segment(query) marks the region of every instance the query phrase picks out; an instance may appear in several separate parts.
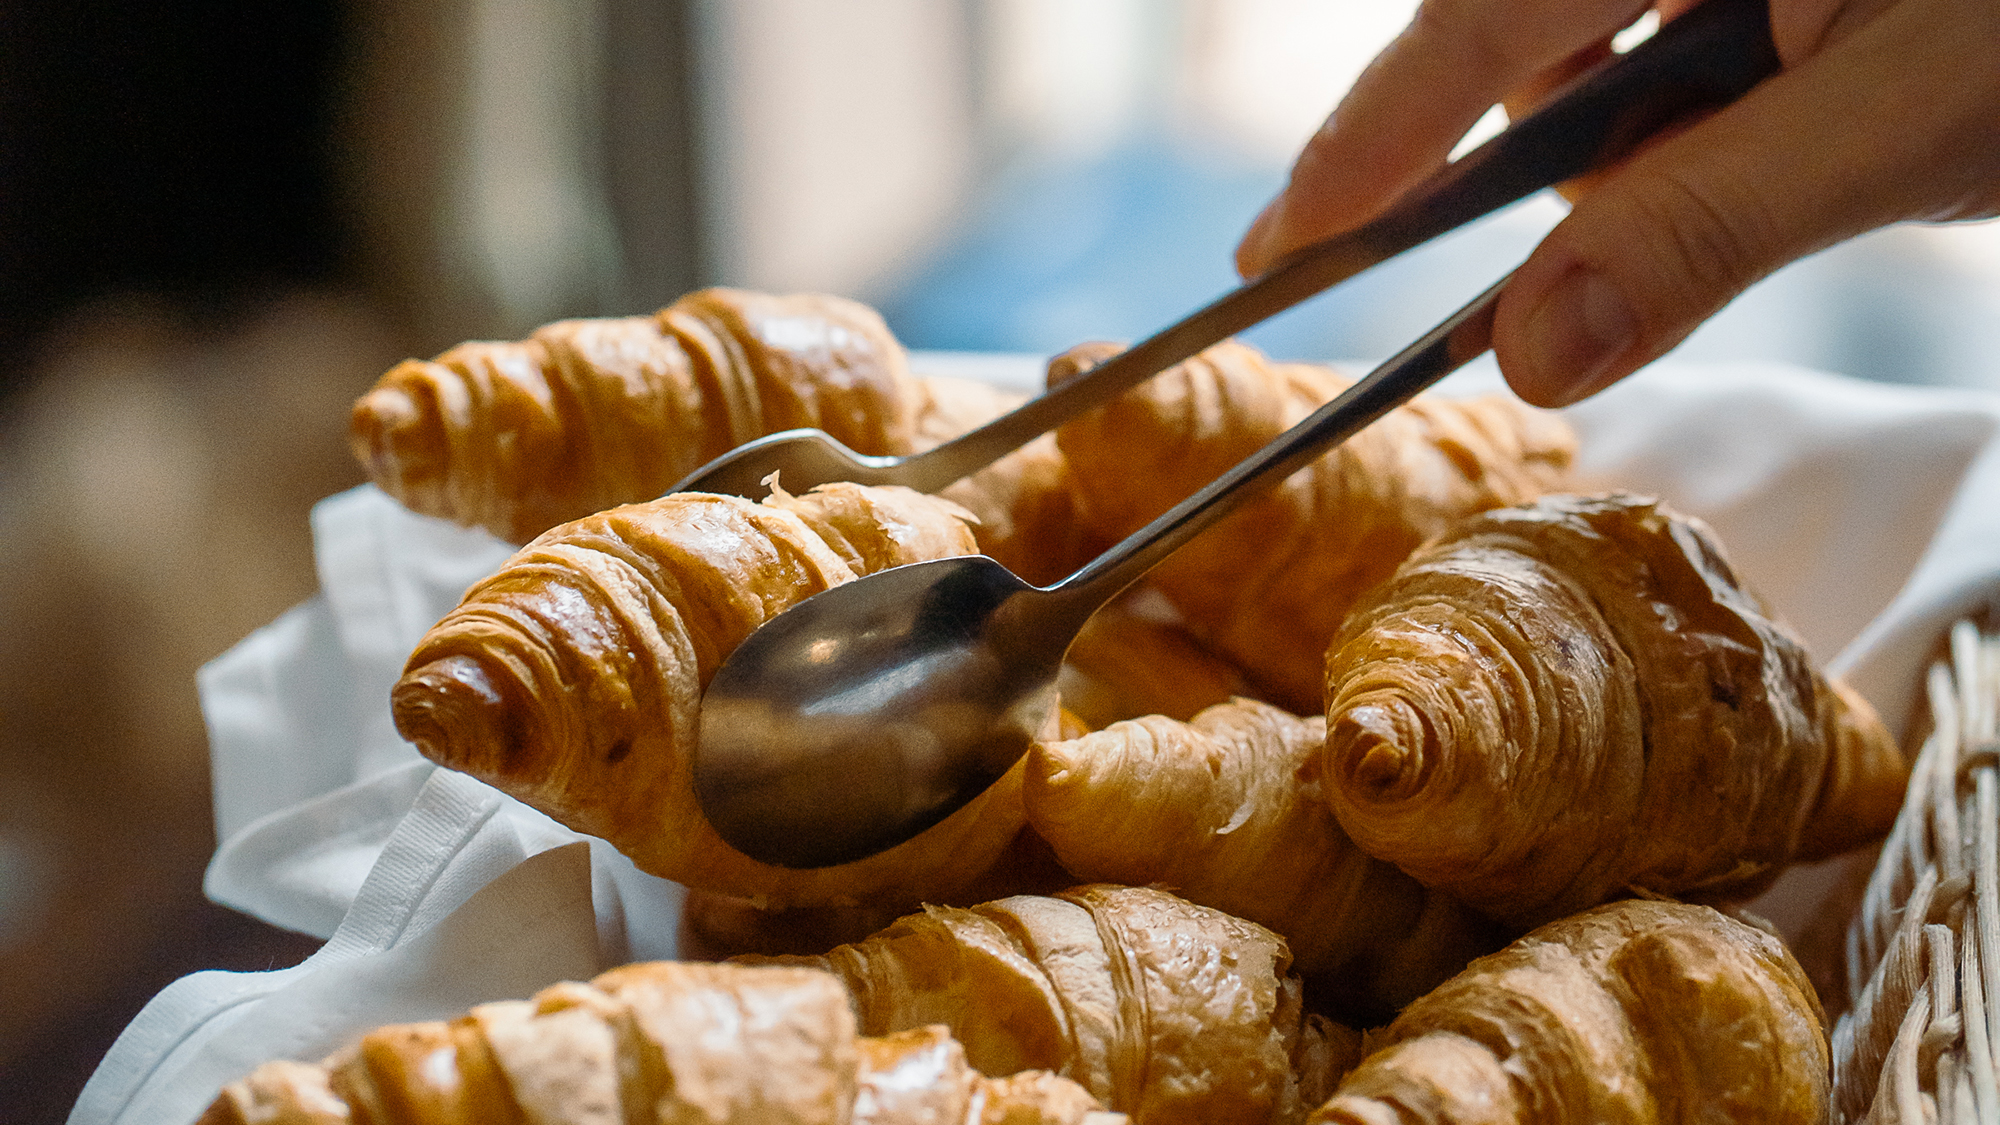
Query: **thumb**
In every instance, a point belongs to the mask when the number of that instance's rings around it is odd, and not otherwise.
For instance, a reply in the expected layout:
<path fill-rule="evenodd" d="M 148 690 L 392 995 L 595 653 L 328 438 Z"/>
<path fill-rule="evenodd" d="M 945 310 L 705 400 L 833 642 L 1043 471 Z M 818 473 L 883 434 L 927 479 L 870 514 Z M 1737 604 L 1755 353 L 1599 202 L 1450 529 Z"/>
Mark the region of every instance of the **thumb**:
<path fill-rule="evenodd" d="M 1967 202 L 1996 181 L 1995 81 L 1972 77 L 1991 68 L 1990 60 L 1937 58 L 1951 38 L 1891 12 L 1797 68 L 1782 72 L 1720 112 L 1643 150 L 1596 182 L 1515 274 L 1496 311 L 1494 347 L 1502 369 L 1520 397 L 1543 406 L 1563 406 L 1594 393 L 1670 349 L 1733 297 L 1772 270 L 1837 241 L 1901 219 L 1955 217 L 1981 208 Z"/>

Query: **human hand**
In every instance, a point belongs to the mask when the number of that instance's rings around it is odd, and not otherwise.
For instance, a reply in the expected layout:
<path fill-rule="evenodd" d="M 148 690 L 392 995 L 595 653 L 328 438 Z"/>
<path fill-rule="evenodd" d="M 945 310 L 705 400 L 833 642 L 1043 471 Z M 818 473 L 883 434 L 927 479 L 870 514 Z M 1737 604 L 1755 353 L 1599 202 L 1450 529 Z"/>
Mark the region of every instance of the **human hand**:
<path fill-rule="evenodd" d="M 1583 399 L 1666 352 L 1739 292 L 1782 265 L 1847 238 L 1897 221 L 1986 218 L 2000 213 L 2000 5 L 1990 0 L 1771 0 L 1772 20 L 1782 71 L 1733 105 L 1659 139 L 1578 187 L 1576 205 L 1512 277 L 1495 313 L 1494 351 L 1512 387 L 1529 402 L 1552 407 Z M 1444 163 L 1457 140 L 1496 101 L 1522 112 L 1609 51 L 1609 37 L 1652 6 L 1643 0 L 1426 0 L 1408 28 L 1374 61 L 1297 159 L 1288 186 L 1258 217 L 1236 253 L 1239 272 L 1254 276 L 1291 251 L 1361 224 Z M 1661 0 L 1663 19 L 1692 7 L 1692 0 Z"/>

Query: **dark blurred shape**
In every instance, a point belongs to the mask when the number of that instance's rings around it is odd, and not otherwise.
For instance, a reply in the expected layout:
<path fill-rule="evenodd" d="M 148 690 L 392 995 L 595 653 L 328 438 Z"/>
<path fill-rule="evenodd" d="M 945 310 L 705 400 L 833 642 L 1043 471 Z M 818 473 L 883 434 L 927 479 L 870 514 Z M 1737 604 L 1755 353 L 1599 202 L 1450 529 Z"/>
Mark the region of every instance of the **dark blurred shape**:
<path fill-rule="evenodd" d="M 340 241 L 328 171 L 329 95 L 342 29 L 341 10 L 333 0 L 187 0 L 165 4 L 136 0 L 15 0 L 0 7 L 0 357 L 0 394 L 17 387 L 27 365 L 26 344 L 63 309 L 86 297 L 117 290 L 172 291 L 197 300 L 226 299 L 237 291 L 268 283 L 324 280 L 338 265 Z"/>
<path fill-rule="evenodd" d="M 286 294 L 334 281 L 346 263 L 329 150 L 345 10 L 333 0 L 181 0 L 15 0 L 0 7 L 0 472 L 0 792 L 1 890 L 0 1121 L 60 1121 L 112 1039 L 153 994 L 179 976 L 206 968 L 266 969 L 296 963 L 319 944 L 202 901 L 199 874 L 214 841 L 193 667 L 313 587 L 303 516 L 311 501 L 357 476 L 340 446 L 341 407 L 356 363 L 379 364 L 384 345 L 363 314 L 271 313 Z M 148 531 L 122 525 L 88 481 L 109 481 L 140 510 L 174 513 Z M 159 530 L 235 527 L 236 544 L 162 541 Z"/>
<path fill-rule="evenodd" d="M 519 166 L 501 161 L 466 174 L 467 151 L 580 154 L 569 209 L 609 215 L 613 246 L 545 318 L 647 310 L 701 283 L 692 0 L 603 0 L 598 6 L 401 0 L 16 0 L 0 5 L 0 1123 L 61 1121 L 107 1048 L 144 1004 L 176 978 L 205 969 L 264 970 L 295 964 L 321 944 L 203 901 L 201 873 L 216 844 L 195 669 L 314 591 L 310 506 L 362 479 L 344 441 L 348 405 L 391 363 L 478 335 L 517 335 L 489 268 L 509 230 L 477 225 Z M 520 52 L 551 27 L 575 33 L 562 50 Z"/>
<path fill-rule="evenodd" d="M 295 963 L 320 944 L 204 902 L 201 875 L 215 844 L 206 738 L 194 681 L 195 669 L 314 591 L 308 512 L 314 502 L 361 479 L 342 441 L 353 382 L 395 358 L 376 320 L 351 300 L 275 295 L 253 313 L 195 327 L 175 305 L 127 298 L 64 315 L 48 333 L 34 383 L 13 397 L 0 434 L 0 838 L 0 1123 L 59 1120 L 113 1040 L 152 995 L 180 976 L 210 968 L 270 969 Z"/>
<path fill-rule="evenodd" d="M 270 927 L 233 911 L 198 899 L 182 899 L 162 922 L 163 937 L 146 951 L 145 968 L 116 981 L 113 993 L 102 1001 L 105 1007 L 135 1014 L 154 994 L 187 972 L 210 968 L 237 971 L 265 971 L 295 965 L 317 948 L 319 941 Z M 60 1122 L 67 1117 L 79 1091 L 110 1044 L 101 1007 L 68 1011 L 48 1021 L 17 1055 L 0 1064 L 0 1119 L 19 1123 Z"/>
<path fill-rule="evenodd" d="M 693 0 L 606 0 L 603 6 L 605 69 L 602 109 L 606 190 L 621 249 L 622 276 L 616 289 L 616 307 L 601 311 L 619 315 L 659 309 L 708 282 L 711 270 L 700 224 L 708 203 L 702 190 L 699 97 L 698 38 Z"/>

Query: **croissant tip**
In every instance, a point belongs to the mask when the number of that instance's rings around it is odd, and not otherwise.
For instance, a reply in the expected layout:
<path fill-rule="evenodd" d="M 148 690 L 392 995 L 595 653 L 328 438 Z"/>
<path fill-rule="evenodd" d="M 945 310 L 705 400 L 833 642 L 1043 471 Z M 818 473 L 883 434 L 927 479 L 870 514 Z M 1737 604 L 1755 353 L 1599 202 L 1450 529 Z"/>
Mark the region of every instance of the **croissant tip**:
<path fill-rule="evenodd" d="M 1334 764 L 1353 791 L 1378 801 L 1402 798 L 1419 788 L 1430 759 L 1430 730 L 1416 710 L 1403 700 L 1380 700 L 1352 706 L 1338 713 L 1328 730 L 1327 743 Z"/>
<path fill-rule="evenodd" d="M 1409 756 L 1403 747 L 1390 743 L 1375 742 L 1367 747 L 1353 767 L 1351 775 L 1355 781 L 1371 789 L 1381 789 L 1389 787 L 1403 774 Z"/>
<path fill-rule="evenodd" d="M 485 758 L 503 760 L 511 757 L 520 737 L 506 698 L 480 659 L 464 655 L 450 655 L 410 667 L 391 692 L 391 707 L 396 730 L 427 758 L 449 767 L 473 772 L 474 761 Z"/>
<path fill-rule="evenodd" d="M 350 417 L 350 442 L 356 455 L 376 479 L 418 479 L 435 470 L 436 423 L 429 416 L 424 404 L 404 386 L 386 383 L 370 390 L 355 402 Z"/>

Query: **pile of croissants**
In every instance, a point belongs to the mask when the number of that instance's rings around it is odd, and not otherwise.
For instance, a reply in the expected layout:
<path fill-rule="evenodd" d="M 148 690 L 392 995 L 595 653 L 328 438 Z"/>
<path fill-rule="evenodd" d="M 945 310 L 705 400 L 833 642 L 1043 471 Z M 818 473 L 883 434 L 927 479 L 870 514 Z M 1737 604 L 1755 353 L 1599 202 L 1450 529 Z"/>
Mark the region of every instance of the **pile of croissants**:
<path fill-rule="evenodd" d="M 321 1062 L 273 1061 L 221 1091 L 204 1123 L 1110 1123 L 1821 1122 L 1831 1117 L 1825 1012 L 1793 954 L 1740 904 L 1790 865 L 1860 847 L 1886 832 L 1904 796 L 1906 761 L 1865 702 L 1826 676 L 1741 583 L 1708 527 L 1647 496 L 1566 492 L 1575 439 L 1562 419 L 1504 398 L 1418 397 L 1198 537 L 1095 619 L 1068 654 L 1059 713 L 1023 761 L 983 795 L 914 839 L 872 857 L 819 870 L 772 867 L 733 850 L 705 820 L 692 792 L 690 751 L 706 681 L 751 630 L 819 590 L 904 563 L 984 551 L 1035 583 L 1066 575 L 1334 397 L 1349 380 L 1326 367 L 1275 362 L 1239 343 L 1219 344 L 935 495 L 849 484 L 745 498 L 661 492 L 721 451 L 771 431 L 816 425 L 863 453 L 908 454 L 952 437 L 1017 404 L 987 385 L 920 375 L 873 311 L 840 298 L 707 289 L 648 317 L 557 322 L 519 343 L 472 343 L 392 369 L 354 408 L 353 444 L 377 484 L 410 508 L 526 544 L 423 638 L 391 696 L 396 728 L 429 758 L 487 782 L 688 888 L 680 962 L 632 965 L 440 1022 L 383 1027 Z M 1117 350 L 1089 343 L 1051 361 L 1050 380 L 1072 378 Z"/>

